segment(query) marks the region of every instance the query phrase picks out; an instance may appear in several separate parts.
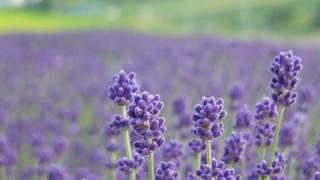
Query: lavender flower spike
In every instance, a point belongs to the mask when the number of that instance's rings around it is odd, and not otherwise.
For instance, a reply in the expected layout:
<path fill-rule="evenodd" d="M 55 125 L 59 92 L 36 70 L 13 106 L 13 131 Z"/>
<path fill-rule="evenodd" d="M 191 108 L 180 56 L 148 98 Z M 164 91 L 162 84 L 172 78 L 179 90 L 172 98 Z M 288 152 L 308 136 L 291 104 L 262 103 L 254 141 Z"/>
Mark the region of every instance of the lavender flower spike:
<path fill-rule="evenodd" d="M 141 139 L 134 142 L 134 146 L 136 150 L 139 154 L 148 156 L 148 160 L 149 180 L 154 180 L 154 157 L 153 152 L 163 144 L 165 139 L 164 138 L 164 134 L 162 134 L 166 131 L 166 127 L 164 125 L 165 119 L 162 117 L 158 117 L 163 107 L 163 103 L 160 99 L 160 95 L 153 95 L 146 92 L 139 94 L 135 94 L 134 98 L 133 103 L 129 105 L 128 113 L 131 119 L 130 124 L 133 128 L 135 132 L 141 136 Z"/>
<path fill-rule="evenodd" d="M 174 162 L 170 161 L 167 162 L 163 161 L 162 163 L 161 161 L 160 167 L 156 169 L 155 179 L 158 180 L 174 180 L 178 179 L 178 174 L 175 169 L 176 166 L 175 166 Z"/>
<path fill-rule="evenodd" d="M 221 99 L 216 100 L 214 97 L 203 97 L 200 103 L 196 105 L 194 109 L 195 111 L 192 117 L 193 121 L 195 121 L 195 123 L 192 129 L 192 132 L 197 136 L 204 140 L 206 140 L 207 156 L 207 164 L 211 165 L 212 161 L 211 160 L 211 140 L 220 136 L 221 136 L 224 131 L 223 127 L 223 123 L 221 121 L 227 113 L 224 110 L 223 100 Z"/>
<path fill-rule="evenodd" d="M 132 102 L 133 98 L 133 94 L 139 91 L 139 87 L 136 82 L 135 78 L 135 74 L 132 72 L 128 74 L 123 70 L 120 70 L 119 74 L 114 76 L 112 78 L 114 82 L 113 84 L 109 86 L 108 95 L 109 98 L 116 104 L 120 106 L 128 105 Z"/>
<path fill-rule="evenodd" d="M 272 95 L 274 102 L 280 105 L 287 107 L 291 106 L 296 100 L 297 98 L 297 93 L 295 92 L 294 91 L 298 84 L 300 80 L 299 76 L 300 72 L 302 69 L 302 65 L 300 57 L 293 55 L 292 51 L 287 51 L 289 52 L 282 52 L 277 56 L 275 58 L 271 68 L 271 72 L 272 72 L 274 76 L 271 83 L 271 88 L 275 91 Z"/>
<path fill-rule="evenodd" d="M 133 100 L 133 95 L 139 91 L 139 87 L 136 82 L 135 78 L 135 74 L 133 73 L 126 74 L 126 72 L 122 70 L 121 70 L 118 75 L 113 76 L 113 84 L 109 86 L 108 97 L 116 104 L 120 106 L 121 112 L 121 116 L 123 117 L 117 116 L 115 116 L 113 120 L 110 124 L 110 128 L 114 130 L 115 131 L 119 130 L 123 130 L 124 136 L 124 143 L 126 148 L 128 161 L 133 159 L 132 154 L 129 127 L 129 122 L 127 119 L 127 107 Z M 135 180 L 136 178 L 135 172 L 134 170 L 130 172 L 130 180 Z"/>

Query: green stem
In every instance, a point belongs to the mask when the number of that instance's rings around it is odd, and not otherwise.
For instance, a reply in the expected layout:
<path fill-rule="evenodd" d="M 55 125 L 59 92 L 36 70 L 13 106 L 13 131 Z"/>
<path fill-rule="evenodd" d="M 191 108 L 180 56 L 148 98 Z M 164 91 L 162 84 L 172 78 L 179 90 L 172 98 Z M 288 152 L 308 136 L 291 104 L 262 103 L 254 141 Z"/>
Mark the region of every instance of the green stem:
<path fill-rule="evenodd" d="M 196 161 L 196 168 L 197 170 L 200 169 L 201 163 L 201 152 L 199 152 L 198 154 L 197 152 Z"/>
<path fill-rule="evenodd" d="M 266 152 L 266 146 L 262 146 L 261 151 L 261 160 L 262 162 L 265 158 Z"/>
<path fill-rule="evenodd" d="M 285 109 L 285 107 L 284 106 L 280 106 L 279 118 L 278 116 L 275 132 L 273 142 L 271 147 L 270 156 L 268 163 L 269 166 L 271 166 L 274 159 L 275 154 L 278 144 L 279 138 L 279 134 L 281 127 L 282 122 Z"/>
<path fill-rule="evenodd" d="M 111 153 L 111 159 L 113 163 L 116 162 L 117 157 L 116 153 L 112 152 L 114 153 Z M 116 179 L 116 170 L 115 169 L 111 169 L 111 179 L 115 179 L 114 180 Z"/>
<path fill-rule="evenodd" d="M 0 166 L 1 170 L 0 168 L 1 173 L 0 171 L 1 175 L 0 177 L 3 179 L 6 179 L 6 167 L 4 166 Z"/>
<path fill-rule="evenodd" d="M 148 156 L 148 166 L 149 180 L 153 180 L 155 179 L 154 164 L 154 156 L 152 151 Z M 149 138 L 148 139 L 148 143 L 150 144 L 152 140 Z"/>
<path fill-rule="evenodd" d="M 260 157 L 261 155 L 260 159 L 262 162 L 265 158 L 266 151 L 266 147 L 264 144 L 261 148 L 261 153 Z M 263 180 L 264 178 L 260 176 L 259 177 L 258 179 L 260 180 Z"/>
<path fill-rule="evenodd" d="M 277 119 L 275 132 L 273 141 L 270 152 L 270 157 L 268 163 L 269 168 L 271 166 L 274 159 L 275 154 L 278 144 L 279 139 L 279 135 L 281 127 L 282 122 L 285 109 L 285 107 L 284 106 L 280 106 L 280 110 L 278 119 Z M 267 175 L 266 180 L 268 180 L 271 178 L 268 176 Z"/>
<path fill-rule="evenodd" d="M 207 165 L 208 163 L 210 167 L 212 163 L 212 159 L 211 146 L 211 140 L 206 140 L 206 144 L 207 154 Z"/>
<path fill-rule="evenodd" d="M 132 157 L 132 153 L 130 139 L 129 129 L 125 129 L 124 132 L 124 140 L 127 153 L 127 158 L 130 160 L 134 159 Z M 126 118 L 127 117 L 126 112 L 126 106 L 120 106 L 121 108 L 121 114 L 123 118 Z M 136 174 L 134 170 L 130 172 L 130 180 L 136 180 Z"/>

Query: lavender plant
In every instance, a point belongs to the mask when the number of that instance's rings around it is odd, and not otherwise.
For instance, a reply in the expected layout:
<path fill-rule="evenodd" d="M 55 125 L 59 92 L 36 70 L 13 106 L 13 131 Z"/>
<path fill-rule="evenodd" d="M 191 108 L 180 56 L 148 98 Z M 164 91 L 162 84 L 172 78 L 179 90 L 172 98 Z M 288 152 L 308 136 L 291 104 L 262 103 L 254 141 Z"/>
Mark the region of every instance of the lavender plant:
<path fill-rule="evenodd" d="M 121 112 L 121 116 L 115 116 L 113 121 L 111 122 L 110 127 L 111 128 L 115 130 L 115 131 L 119 129 L 123 129 L 124 139 L 124 143 L 126 148 L 128 161 L 132 161 L 133 159 L 130 137 L 129 132 L 129 121 L 127 118 L 127 107 L 133 100 L 133 94 L 139 91 L 139 87 L 136 82 L 134 73 L 126 74 L 126 72 L 122 70 L 121 70 L 118 75 L 114 76 L 113 79 L 114 83 L 110 86 L 109 87 L 108 96 L 113 102 L 119 106 L 120 106 Z M 136 174 L 134 168 L 130 171 L 130 180 L 135 180 L 136 178 Z M 121 164 L 120 161 L 119 164 Z"/>
<path fill-rule="evenodd" d="M 0 35 L 0 134 L 4 141 L 0 140 L 0 163 L 2 179 L 63 179 L 67 180 L 80 179 L 128 179 L 131 173 L 131 178 L 142 179 L 150 178 L 159 179 L 240 179 L 256 180 L 261 179 L 320 179 L 319 147 L 315 146 L 319 127 L 315 121 L 319 114 L 318 90 L 320 86 L 318 65 L 319 48 L 295 47 L 295 51 L 305 59 L 302 86 L 296 87 L 300 77 L 301 62 L 290 52 L 281 53 L 275 59 L 272 68 L 272 85 L 273 95 L 259 102 L 254 117 L 250 110 L 258 97 L 269 92 L 266 85 L 269 80 L 264 68 L 270 64 L 270 56 L 279 50 L 279 46 L 257 42 L 247 42 L 217 39 L 209 37 L 197 38 L 171 38 L 148 36 L 134 33 L 113 31 L 115 32 L 80 32 L 76 34 L 63 33 L 40 35 L 24 34 Z M 143 89 L 161 94 L 162 101 L 158 96 L 140 92 L 133 74 L 122 71 L 115 76 L 107 94 L 103 82 L 118 68 L 129 69 L 137 73 Z M 219 99 L 206 98 L 196 106 L 194 113 L 188 111 L 188 103 L 196 103 L 199 95 L 223 97 L 229 97 L 226 103 L 230 109 L 226 118 L 219 119 L 220 116 L 225 116 L 223 104 Z M 276 150 L 271 165 L 269 163 L 275 143 Z M 281 108 L 285 109 L 285 116 L 280 123 Z M 163 104 L 171 104 L 172 109 L 163 108 Z M 131 149 L 132 159 L 128 158 L 127 149 Z M 208 140 L 212 151 L 208 153 Z M 227 93 L 231 84 L 233 92 Z M 226 144 L 215 145 L 220 140 Z M 114 113 L 118 108 L 121 113 Z M 209 157 L 213 163 L 208 164 Z"/>

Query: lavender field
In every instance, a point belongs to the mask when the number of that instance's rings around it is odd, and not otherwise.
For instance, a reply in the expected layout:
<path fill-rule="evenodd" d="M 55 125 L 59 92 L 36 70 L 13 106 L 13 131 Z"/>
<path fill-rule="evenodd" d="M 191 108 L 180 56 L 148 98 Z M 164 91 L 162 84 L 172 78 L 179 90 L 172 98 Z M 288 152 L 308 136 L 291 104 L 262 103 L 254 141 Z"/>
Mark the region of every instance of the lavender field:
<path fill-rule="evenodd" d="M 245 41 L 202 36 L 174 37 L 140 34 L 127 31 L 93 31 L 83 32 L 40 34 L 14 34 L 0 35 L 0 156 L 1 180 L 128 180 L 173 180 L 177 179 L 234 180 L 282 179 L 287 180 L 320 180 L 320 175 L 320 103 L 319 99 L 320 81 L 320 48 L 286 44 L 275 44 L 251 40 Z"/>

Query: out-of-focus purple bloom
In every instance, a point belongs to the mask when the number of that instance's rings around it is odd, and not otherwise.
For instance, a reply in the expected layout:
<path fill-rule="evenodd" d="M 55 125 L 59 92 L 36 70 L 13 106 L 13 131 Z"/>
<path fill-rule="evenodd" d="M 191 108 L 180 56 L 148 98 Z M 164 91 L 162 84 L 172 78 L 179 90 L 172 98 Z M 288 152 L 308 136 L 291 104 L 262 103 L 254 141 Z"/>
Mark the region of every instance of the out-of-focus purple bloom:
<path fill-rule="evenodd" d="M 129 128 L 129 120 L 127 119 L 125 119 L 118 115 L 115 115 L 109 124 L 109 127 L 115 131 L 119 131 L 120 130 Z"/>
<path fill-rule="evenodd" d="M 315 92 L 314 88 L 310 87 L 305 87 L 301 89 L 298 93 L 298 102 L 300 102 L 296 105 L 298 105 L 298 110 L 301 112 L 305 113 L 309 112 L 310 103 L 312 102 L 315 96 Z"/>
<path fill-rule="evenodd" d="M 186 111 L 186 105 L 187 107 L 186 99 L 182 97 L 178 97 L 180 98 L 176 98 L 173 102 L 172 104 L 173 108 L 173 113 L 176 115 L 180 115 Z"/>
<path fill-rule="evenodd" d="M 113 84 L 109 86 L 108 93 L 108 97 L 115 103 L 121 106 L 122 105 L 128 105 L 132 102 L 133 98 L 133 94 L 139 91 L 139 87 L 136 82 L 135 78 L 135 74 L 131 72 L 132 73 L 127 74 L 124 70 L 120 70 L 119 74 L 112 77 L 114 82 Z"/>
<path fill-rule="evenodd" d="M 242 133 L 237 133 L 233 132 L 225 141 L 224 153 L 222 159 L 223 162 L 229 164 L 231 164 L 239 162 L 241 159 L 241 154 L 243 150 L 243 146 L 245 142 L 244 138 Z"/>
<path fill-rule="evenodd" d="M 122 132 L 118 129 L 111 128 L 109 124 L 108 123 L 105 125 L 104 132 L 105 136 L 109 139 L 110 138 L 117 136 Z"/>
<path fill-rule="evenodd" d="M 225 169 L 218 175 L 217 180 L 226 180 L 226 179 L 230 180 L 228 179 L 233 180 L 240 180 L 241 178 L 242 177 L 238 174 L 237 174 L 235 170 L 231 168 L 232 169 L 227 168 Z"/>
<path fill-rule="evenodd" d="M 320 180 L 320 172 L 316 172 L 312 178 L 311 180 Z"/>
<path fill-rule="evenodd" d="M 257 147 L 266 146 L 270 146 L 273 140 L 275 128 L 275 125 L 270 122 L 266 122 L 259 124 L 258 122 L 255 127 L 255 144 Z"/>
<path fill-rule="evenodd" d="M 54 154 L 52 150 L 48 148 L 41 148 L 37 150 L 36 149 L 35 155 L 37 158 L 39 162 L 40 165 L 41 163 L 41 165 L 50 163 L 53 159 L 54 158 Z"/>
<path fill-rule="evenodd" d="M 32 133 L 30 137 L 30 144 L 34 147 L 39 147 L 44 145 L 46 140 L 45 139 L 44 135 L 43 134 L 39 132 L 34 132 L 36 133 Z"/>
<path fill-rule="evenodd" d="M 260 102 L 256 105 L 256 111 L 255 118 L 258 120 L 264 120 L 273 119 L 277 117 L 278 115 L 278 108 L 270 99 L 266 97 Z"/>
<path fill-rule="evenodd" d="M 225 167 L 225 165 L 224 163 L 219 161 L 214 158 L 212 160 L 212 164 L 210 165 L 206 164 L 202 164 L 198 170 L 196 172 L 197 176 L 198 176 L 202 179 L 206 180 L 210 180 L 214 177 L 218 177 L 223 171 Z"/>
<path fill-rule="evenodd" d="M 124 172 L 129 173 L 138 168 L 143 164 L 145 160 L 144 157 L 138 154 L 136 154 L 134 155 L 132 160 L 130 160 L 126 157 L 121 158 L 118 162 L 118 166 L 119 170 L 123 171 Z"/>
<path fill-rule="evenodd" d="M 69 146 L 69 142 L 67 138 L 62 137 L 58 137 L 54 139 L 52 143 L 53 151 L 54 149 L 55 154 L 59 156 L 60 155 L 64 153 L 68 147 Z"/>
<path fill-rule="evenodd" d="M 68 174 L 65 168 L 61 166 L 56 165 L 54 166 L 50 166 L 48 170 L 48 180 L 68 180 L 69 178 L 68 179 Z"/>
<path fill-rule="evenodd" d="M 294 124 L 292 123 L 286 123 L 288 124 L 284 124 L 281 128 L 279 138 L 279 145 L 282 147 L 291 147 L 289 146 L 293 145 L 295 134 L 295 130 L 296 128 Z"/>
<path fill-rule="evenodd" d="M 167 142 L 166 142 L 163 146 L 161 150 L 162 156 L 164 160 L 169 161 L 169 160 L 177 162 L 176 163 L 176 165 L 179 165 L 178 160 L 182 155 L 182 145 L 179 141 L 175 140 L 171 140 Z"/>
<path fill-rule="evenodd" d="M 272 163 L 271 167 L 269 167 L 267 161 L 265 160 L 258 164 L 256 168 L 257 168 L 257 172 L 260 176 L 264 177 L 274 175 L 276 175 L 280 173 L 284 170 L 285 166 L 285 161 L 283 156 L 278 152 L 275 153 L 276 158 Z"/>
<path fill-rule="evenodd" d="M 214 97 L 208 97 L 210 98 L 203 97 L 200 103 L 196 105 L 194 109 L 195 111 L 192 117 L 193 121 L 195 121 L 195 123 L 192 129 L 192 131 L 194 134 L 202 139 L 212 139 L 221 136 L 224 131 L 223 127 L 223 123 L 221 121 L 222 119 L 226 114 L 225 110 L 224 112 L 223 100 L 221 99 L 216 100 Z"/>
<path fill-rule="evenodd" d="M 191 140 L 188 144 L 189 149 L 195 154 L 200 153 L 206 148 L 206 146 L 204 142 L 202 141 L 204 140 L 198 140 L 192 139 L 194 140 Z"/>
<path fill-rule="evenodd" d="M 179 129 L 179 130 L 185 128 L 189 128 L 192 122 L 191 115 L 187 113 L 184 113 L 179 115 L 177 123 L 174 126 L 174 128 Z"/>
<path fill-rule="evenodd" d="M 245 106 L 241 108 L 236 112 L 236 120 L 234 128 L 237 129 L 246 129 L 250 128 L 253 121 L 254 115 L 253 117 L 253 113 L 249 110 L 247 106 Z"/>
<path fill-rule="evenodd" d="M 319 172 L 320 170 L 320 166 L 319 162 L 315 161 L 317 160 L 315 159 L 311 158 L 313 159 L 309 159 L 304 162 L 301 167 L 302 172 L 305 179 L 309 179 L 313 177 L 312 176 L 316 173 L 314 172 Z"/>
<path fill-rule="evenodd" d="M 240 101 L 244 94 L 245 90 L 244 85 L 240 83 L 238 83 L 234 85 L 231 89 L 229 93 L 229 97 L 231 102 L 230 107 L 230 109 L 234 111 L 238 109 L 240 106 Z"/>
<path fill-rule="evenodd" d="M 272 78 L 271 87 L 275 91 L 272 95 L 272 100 L 273 98 L 274 102 L 280 105 L 288 107 L 290 106 L 296 101 L 297 97 L 297 93 L 294 91 L 299 81 L 300 81 L 299 74 L 302 68 L 302 65 L 300 57 L 293 55 L 292 51 L 287 51 L 289 52 L 280 52 L 280 54 L 274 58 L 274 61 L 271 68 L 271 72 L 273 73 L 274 77 Z"/>
<path fill-rule="evenodd" d="M 196 176 L 192 173 L 188 173 L 185 180 L 196 180 Z"/>
<path fill-rule="evenodd" d="M 156 169 L 155 178 L 157 180 L 174 180 L 178 178 L 178 173 L 176 171 L 176 166 L 174 162 L 170 161 L 167 162 L 163 161 L 162 163 L 161 161 L 160 167 Z"/>

